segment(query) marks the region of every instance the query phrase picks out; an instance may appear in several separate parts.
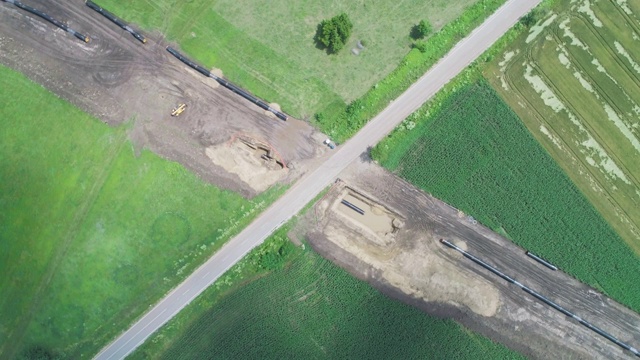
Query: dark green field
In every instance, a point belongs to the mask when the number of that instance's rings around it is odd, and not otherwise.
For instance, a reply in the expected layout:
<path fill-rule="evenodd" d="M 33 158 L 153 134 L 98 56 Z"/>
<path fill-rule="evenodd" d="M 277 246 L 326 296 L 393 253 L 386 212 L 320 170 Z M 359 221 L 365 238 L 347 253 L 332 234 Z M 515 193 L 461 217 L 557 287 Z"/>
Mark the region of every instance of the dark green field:
<path fill-rule="evenodd" d="M 453 321 L 435 319 L 414 308 L 388 298 L 364 282 L 358 280 L 312 251 L 294 251 L 289 266 L 258 278 L 223 297 L 212 306 L 202 306 L 199 313 L 190 315 L 196 319 L 189 323 L 181 314 L 169 324 L 171 335 L 166 339 L 163 332 L 156 335 L 134 354 L 133 359 L 159 358 L 166 359 L 337 359 L 517 359 L 521 357 L 500 345 L 464 329 Z M 202 302 L 212 301 L 212 289 L 208 289 L 190 308 Z M 166 347 L 156 346 L 156 342 L 166 342 Z"/>
<path fill-rule="evenodd" d="M 552 159 L 530 134 L 515 114 L 483 80 L 463 87 L 450 96 L 435 116 L 413 118 L 418 125 L 413 130 L 396 132 L 395 137 L 404 136 L 406 141 L 388 141 L 397 146 L 388 150 L 383 164 L 404 178 L 446 202 L 477 218 L 480 222 L 506 235 L 521 246 L 543 256 L 580 280 L 597 288 L 636 311 L 640 311 L 640 260 L 603 219 Z"/>
<path fill-rule="evenodd" d="M 167 161 L 144 149 L 137 156 L 127 136 L 127 127 L 110 128 L 17 73 L 0 65 L 0 261 L 0 358 L 14 358 L 32 349 L 69 359 L 89 358 L 218 248 L 283 190 L 271 191 L 265 196 L 249 201 L 234 193 L 220 190 L 204 182 L 179 164 Z"/>

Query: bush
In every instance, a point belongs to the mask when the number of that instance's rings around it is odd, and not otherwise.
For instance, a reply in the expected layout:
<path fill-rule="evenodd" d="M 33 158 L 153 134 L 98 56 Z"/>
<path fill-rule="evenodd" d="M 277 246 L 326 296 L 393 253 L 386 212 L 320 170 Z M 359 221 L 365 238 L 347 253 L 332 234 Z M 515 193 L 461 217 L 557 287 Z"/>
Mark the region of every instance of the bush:
<path fill-rule="evenodd" d="M 417 41 L 417 42 L 413 44 L 413 47 L 417 49 L 422 53 L 426 53 L 428 49 L 428 45 L 426 41 Z"/>
<path fill-rule="evenodd" d="M 343 48 L 351 33 L 353 25 L 345 12 L 328 20 L 324 20 L 319 24 L 316 36 L 316 41 L 324 47 L 331 53 L 336 53 Z"/>

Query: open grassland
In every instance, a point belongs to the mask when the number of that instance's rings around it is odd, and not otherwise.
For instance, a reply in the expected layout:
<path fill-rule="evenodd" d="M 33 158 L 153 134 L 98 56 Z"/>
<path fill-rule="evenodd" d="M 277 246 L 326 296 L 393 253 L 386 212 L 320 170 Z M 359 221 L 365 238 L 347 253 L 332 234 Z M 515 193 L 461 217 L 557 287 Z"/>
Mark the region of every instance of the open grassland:
<path fill-rule="evenodd" d="M 520 38 L 485 71 L 485 76 L 525 123 L 527 127 L 563 168 L 574 182 L 607 221 L 636 252 L 640 255 L 640 1 L 580 0 L 561 2 L 527 34 Z"/>
<path fill-rule="evenodd" d="M 2 358 L 13 358 L 35 349 L 64 358 L 76 359 L 90 357 L 221 245 L 283 190 L 276 189 L 252 201 L 208 185 L 178 164 L 164 160 L 145 150 L 136 155 L 127 137 L 127 127 L 112 129 L 85 114 L 14 71 L 0 67 L 0 178 L 0 325 L 0 353 Z"/>
<path fill-rule="evenodd" d="M 544 257 L 578 279 L 599 289 L 608 295 L 636 311 L 640 311 L 640 289 L 637 285 L 640 274 L 640 260 L 605 221 L 553 160 L 529 133 L 520 120 L 487 83 L 480 81 L 460 88 L 447 98 L 440 111 L 430 115 L 427 108 L 422 108 L 410 121 L 414 124 L 404 123 L 405 130 L 395 132 L 394 137 L 402 137 L 405 141 L 386 141 L 396 145 L 384 159 L 383 165 L 438 198 L 477 218 L 480 222 L 507 236 L 521 246 Z"/>
<path fill-rule="evenodd" d="M 443 359 L 520 359 L 519 355 L 479 335 L 470 332 L 451 320 L 438 320 L 416 309 L 386 297 L 364 282 L 358 280 L 312 251 L 292 247 L 286 238 L 286 232 L 281 231 L 274 236 L 277 242 L 287 241 L 287 264 L 271 272 L 245 278 L 245 284 L 223 294 L 217 293 L 217 286 L 210 288 L 182 313 L 133 354 L 132 359 L 160 358 L 165 359 L 247 359 L 330 358 L 361 359 L 365 358 L 400 359 L 438 358 Z M 265 247 L 274 242 L 272 238 L 267 240 Z"/>
<path fill-rule="evenodd" d="M 455 19 L 471 4 L 482 3 L 474 12 L 484 15 L 488 14 L 505 0 L 466 0 L 388 1 L 372 3 L 365 1 L 258 1 L 202 0 L 186 1 L 164 0 L 137 1 L 99 0 L 99 4 L 127 20 L 148 29 L 156 29 L 164 33 L 170 41 L 175 41 L 191 56 L 206 65 L 222 69 L 226 77 L 269 101 L 278 102 L 284 110 L 295 116 L 305 118 L 327 108 L 344 108 L 345 104 L 359 97 L 397 67 L 409 50 L 411 40 L 409 36 L 411 27 L 423 19 L 429 20 L 436 30 Z M 345 11 L 354 23 L 353 33 L 344 49 L 336 55 L 329 55 L 316 47 L 313 39 L 319 22 Z M 358 40 L 364 40 L 366 46 L 357 57 L 351 53 Z M 462 37 L 466 28 L 457 27 L 454 32 L 462 30 Z M 439 48 L 442 44 L 436 43 L 432 47 Z"/>

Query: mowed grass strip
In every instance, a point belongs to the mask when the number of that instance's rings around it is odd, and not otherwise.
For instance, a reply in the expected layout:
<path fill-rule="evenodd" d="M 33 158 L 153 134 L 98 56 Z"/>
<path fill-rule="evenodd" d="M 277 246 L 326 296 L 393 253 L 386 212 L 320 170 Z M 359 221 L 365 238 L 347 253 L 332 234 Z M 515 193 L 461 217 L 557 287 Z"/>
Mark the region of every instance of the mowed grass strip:
<path fill-rule="evenodd" d="M 3 105 L 0 109 L 0 216 L 0 298 L 0 352 L 10 358 L 38 350 L 62 358 L 89 358 L 126 327 L 247 223 L 283 190 L 275 189 L 251 201 L 205 183 L 179 164 L 167 161 L 145 150 L 136 157 L 125 127 L 113 129 L 90 117 L 14 71 L 0 66 L 0 95 Z"/>
<path fill-rule="evenodd" d="M 208 290 L 158 334 L 132 355 L 132 359 L 194 359 L 198 358 L 233 359 L 343 358 L 348 359 L 378 358 L 383 359 L 413 359 L 430 358 L 453 359 L 521 359 L 521 356 L 486 338 L 471 332 L 451 320 L 436 319 L 412 307 L 391 299 L 309 250 L 289 250 L 288 264 L 280 269 L 245 279 L 247 283 L 224 294 L 214 294 L 214 287 Z M 169 342 L 163 334 L 172 334 Z M 275 236 L 287 236 L 285 231 Z M 183 316 L 191 312 L 189 319 Z"/>
<path fill-rule="evenodd" d="M 197 0 L 186 2 L 178 2 L 171 0 L 134 1 L 101 0 L 97 2 L 126 20 L 147 30 L 160 30 L 171 41 L 177 42 L 186 53 L 205 65 L 222 69 L 225 77 L 268 101 L 279 103 L 284 110 L 297 117 L 306 118 L 328 107 L 341 107 L 359 97 L 395 69 L 409 51 L 412 41 L 409 35 L 413 25 L 424 19 L 429 20 L 437 30 L 458 17 L 471 5 L 480 2 L 482 6 L 488 7 L 487 13 L 503 0 L 468 0 L 386 1 L 377 3 L 322 1 L 259 1 Z M 315 46 L 314 39 L 317 25 L 324 19 L 330 18 L 342 12 L 347 12 L 354 25 L 353 33 L 344 49 L 336 55 L 330 55 Z M 358 40 L 363 40 L 365 47 L 357 57 L 350 50 L 356 47 Z"/>
<path fill-rule="evenodd" d="M 448 203 L 475 217 L 484 224 L 510 237 L 515 243 L 547 259 L 578 279 L 601 290 L 611 297 L 636 311 L 640 311 L 640 288 L 636 286 L 640 273 L 640 260 L 604 220 L 521 123 L 519 119 L 486 82 L 482 81 L 461 88 L 451 95 L 437 114 L 416 120 L 418 126 L 410 131 L 398 132 L 393 136 L 406 136 L 409 146 L 397 141 L 398 147 L 388 149 L 391 153 L 383 165 L 388 167 L 402 177 Z"/>

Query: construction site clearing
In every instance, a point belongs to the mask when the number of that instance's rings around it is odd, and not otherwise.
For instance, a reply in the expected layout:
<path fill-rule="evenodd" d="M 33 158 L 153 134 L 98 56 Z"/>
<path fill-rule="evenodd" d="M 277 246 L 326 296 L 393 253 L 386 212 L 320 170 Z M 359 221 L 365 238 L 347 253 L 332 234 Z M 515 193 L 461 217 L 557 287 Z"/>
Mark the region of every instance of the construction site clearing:
<path fill-rule="evenodd" d="M 483 227 L 475 221 L 373 164 L 361 161 L 348 168 L 326 196 L 307 213 L 303 222 L 311 226 L 307 234 L 310 244 L 321 254 L 387 294 L 438 316 L 449 317 L 532 358 L 629 358 L 629 353 L 567 316 L 548 306 L 442 244 L 439 240 L 446 239 L 459 248 L 477 254 L 501 270 L 629 344 L 640 344 L 640 316 L 559 271 L 552 271 L 529 257 L 509 240 Z M 43 10 L 53 19 L 61 19 L 69 29 L 75 29 L 92 38 L 90 42 L 74 40 L 62 26 L 57 28 L 11 4 L 0 2 L 0 63 L 15 69 L 80 108 L 112 126 L 130 122 L 130 137 L 137 151 L 149 149 L 170 160 L 177 161 L 211 183 L 251 198 L 275 183 L 294 181 L 332 151 L 321 142 L 327 138 L 305 122 L 290 118 L 285 121 L 277 120 L 278 106 L 272 103 L 259 107 L 219 84 L 213 77 L 205 77 L 169 53 L 162 33 L 145 34 L 145 45 L 127 35 L 107 18 L 80 2 L 32 0 L 34 8 Z M 169 116 L 168 110 L 181 103 L 189 104 L 178 120 Z"/>
<path fill-rule="evenodd" d="M 634 353 L 624 349 L 580 323 L 577 319 L 587 321 L 625 344 L 640 345 L 640 316 L 562 272 L 552 270 L 529 256 L 509 240 L 484 227 L 472 218 L 427 194 L 371 162 L 359 160 L 341 174 L 340 179 L 303 219 L 293 233 L 305 233 L 310 245 L 322 255 L 386 294 L 438 317 L 448 317 L 533 359 L 583 359 L 587 358 L 620 359 L 634 358 Z M 516 285 L 501 278 L 442 243 L 441 238 L 458 248 L 467 251 L 515 279 Z M 522 290 L 522 284 L 573 313 L 577 317 L 570 317 Z M 363 210 L 364 215 L 344 204 L 344 200 Z"/>
<path fill-rule="evenodd" d="M 259 107 L 225 87 L 211 77 L 205 77 L 167 52 L 163 34 L 153 32 L 144 34 L 145 44 L 128 35 L 110 20 L 81 1 L 77 2 L 33 0 L 29 4 L 91 37 L 91 41 L 87 43 L 77 40 L 61 29 L 11 4 L 0 2 L 0 63 L 16 70 L 109 125 L 118 126 L 127 123 L 130 137 L 137 152 L 147 148 L 167 159 L 179 162 L 208 182 L 251 198 L 277 181 L 293 181 L 307 171 L 309 165 L 328 155 L 329 149 L 321 143 L 326 137 L 307 123 L 290 117 L 285 121 L 280 120 L 271 112 Z M 287 165 L 286 170 L 273 167 L 257 153 L 257 160 L 247 154 L 248 146 L 228 145 L 229 140 L 237 133 L 245 133 L 256 139 L 265 139 Z M 170 116 L 177 104 L 189 104 L 177 119 Z M 251 178 L 239 174 L 255 173 L 268 174 L 263 182 L 258 175 Z M 267 108 L 280 112 L 279 105 L 265 103 Z M 221 70 L 215 69 L 208 72 L 221 79 Z M 220 161 L 219 150 L 224 148 L 225 161 Z M 229 161 L 238 163 L 231 167 Z"/>

